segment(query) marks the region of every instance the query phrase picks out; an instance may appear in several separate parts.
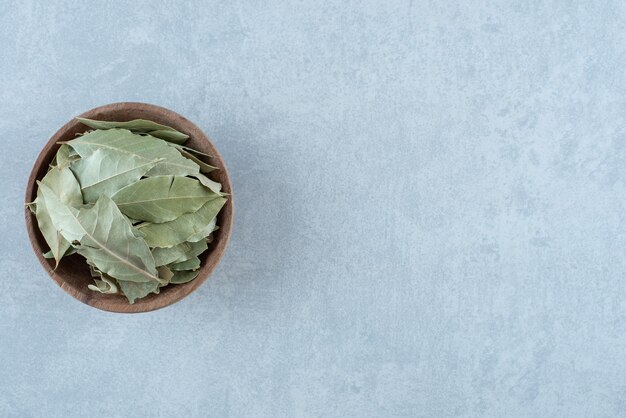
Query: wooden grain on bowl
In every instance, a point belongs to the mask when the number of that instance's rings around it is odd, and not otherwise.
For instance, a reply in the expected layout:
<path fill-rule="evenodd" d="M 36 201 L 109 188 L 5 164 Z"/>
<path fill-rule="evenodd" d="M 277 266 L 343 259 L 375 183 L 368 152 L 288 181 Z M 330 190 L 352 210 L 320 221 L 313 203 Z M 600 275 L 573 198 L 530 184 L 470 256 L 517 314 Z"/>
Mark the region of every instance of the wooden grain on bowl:
<path fill-rule="evenodd" d="M 212 156 L 208 159 L 209 163 L 220 169 L 210 173 L 209 177 L 222 184 L 222 190 L 229 194 L 228 200 L 218 216 L 218 230 L 214 232 L 214 238 L 208 249 L 200 257 L 202 263 L 197 278 L 185 284 L 164 286 L 158 294 L 152 294 L 131 304 L 123 295 L 107 295 L 89 290 L 86 286 L 93 281 L 87 264 L 83 257 L 75 254 L 62 259 L 58 267 L 54 269 L 55 260 L 44 259 L 42 254 L 48 250 L 47 244 L 39 230 L 35 216 L 26 207 L 25 212 L 26 226 L 33 249 L 39 261 L 54 281 L 69 294 L 83 303 L 102 310 L 123 313 L 131 313 L 146 312 L 162 308 L 180 300 L 195 290 L 206 280 L 216 267 L 224 253 L 230 237 L 233 219 L 233 196 L 229 176 L 223 160 L 212 142 L 195 124 L 173 111 L 154 105 L 132 102 L 123 102 L 97 107 L 78 116 L 85 118 L 109 121 L 126 121 L 136 119 L 146 119 L 170 126 L 190 136 L 185 145 L 189 146 Z M 41 179 L 46 173 L 47 169 L 59 147 L 58 142 L 71 140 L 89 128 L 73 118 L 62 127 L 50 138 L 36 160 L 29 178 L 26 191 L 25 202 L 32 202 L 36 197 L 36 181 Z"/>

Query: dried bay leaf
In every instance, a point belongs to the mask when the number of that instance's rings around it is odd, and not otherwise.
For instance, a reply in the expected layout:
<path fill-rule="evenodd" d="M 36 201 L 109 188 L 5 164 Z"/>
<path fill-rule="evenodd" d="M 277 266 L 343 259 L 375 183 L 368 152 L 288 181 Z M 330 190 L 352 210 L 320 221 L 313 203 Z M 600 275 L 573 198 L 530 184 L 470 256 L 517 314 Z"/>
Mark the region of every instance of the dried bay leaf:
<path fill-rule="evenodd" d="M 202 173 L 209 173 L 217 169 L 217 167 L 212 166 L 196 157 L 191 153 L 187 151 L 183 148 L 181 147 L 179 150 L 180 154 L 184 157 L 194 162 L 199 166 L 201 174 Z"/>
<path fill-rule="evenodd" d="M 187 240 L 191 242 L 195 242 L 204 239 L 210 235 L 214 231 L 218 228 L 216 225 L 217 219 L 217 215 L 205 226 L 198 231 L 187 238 Z"/>
<path fill-rule="evenodd" d="M 189 137 L 189 136 L 178 131 L 174 130 L 155 130 L 146 133 L 150 135 L 164 140 L 172 143 L 179 144 L 183 144 Z"/>
<path fill-rule="evenodd" d="M 82 118 L 75 118 L 82 123 L 94 129 L 98 129 L 105 130 L 117 128 L 126 129 L 133 132 L 137 132 L 149 134 L 152 136 L 166 140 L 178 144 L 184 143 L 189 137 L 189 136 L 176 130 L 176 129 L 152 121 L 141 119 L 137 119 L 125 122 L 107 121 L 101 121 Z"/>
<path fill-rule="evenodd" d="M 185 261 L 171 264 L 170 263 L 169 268 L 173 271 L 196 270 L 200 268 L 200 259 L 197 257 L 193 257 Z"/>
<path fill-rule="evenodd" d="M 102 195 L 112 196 L 121 188 L 130 184 L 138 180 L 158 163 L 160 159 L 150 161 L 143 158 L 114 151 L 102 149 L 97 149 L 90 155 L 72 164 L 71 168 L 79 182 L 85 203 L 93 203 Z"/>
<path fill-rule="evenodd" d="M 104 274 L 100 274 L 100 279 L 94 279 L 95 285 L 89 284 L 88 287 L 91 290 L 99 292 L 105 294 L 118 294 L 118 289 L 114 279 Z"/>
<path fill-rule="evenodd" d="M 191 258 L 196 257 L 206 251 L 208 247 L 208 243 L 207 239 L 202 239 L 195 242 L 187 242 L 189 249 L 184 253 L 185 254 L 174 261 L 176 262 L 183 262 Z"/>
<path fill-rule="evenodd" d="M 48 188 L 51 194 L 62 203 L 76 208 L 82 204 L 82 197 L 79 184 L 72 172 L 67 168 L 59 168 L 53 167 L 44 177 L 41 181 L 37 192 L 37 196 L 35 208 L 35 213 L 40 230 L 49 247 L 57 266 L 60 260 L 70 247 L 70 243 L 59 233 L 58 229 L 50 215 L 49 210 L 49 201 L 43 194 L 41 190 L 41 184 Z"/>
<path fill-rule="evenodd" d="M 180 258 L 185 256 L 185 252 L 189 250 L 189 243 L 185 242 L 182 243 L 169 248 L 153 248 L 152 251 L 156 266 L 161 266 L 177 262 Z"/>
<path fill-rule="evenodd" d="M 40 181 L 38 190 L 46 200 L 49 215 L 58 232 L 69 242 L 77 242 L 81 240 L 85 234 L 85 230 L 78 221 L 79 209 L 71 206 L 67 205 L 56 196 L 52 190 Z"/>
<path fill-rule="evenodd" d="M 87 260 L 91 276 L 94 278 L 94 284 L 89 284 L 88 287 L 91 290 L 99 292 L 105 294 L 118 294 L 118 288 L 115 279 L 103 273 L 94 266 Z"/>
<path fill-rule="evenodd" d="M 132 230 L 132 226 L 115 205 L 107 196 L 101 196 L 92 209 L 82 210 L 78 218 L 85 227 L 87 233 L 76 250 L 88 259 L 101 271 L 114 277 L 119 280 L 140 282 L 159 281 L 153 257 L 145 241 L 141 238 L 136 237 Z"/>
<path fill-rule="evenodd" d="M 198 165 L 182 156 L 176 149 L 170 146 L 163 140 L 147 135 L 138 135 L 124 129 L 109 129 L 107 130 L 96 130 L 85 134 L 77 138 L 67 142 L 82 158 L 88 157 L 99 149 L 118 151 L 120 153 L 141 158 L 147 161 L 152 161 L 156 159 L 162 159 L 145 176 L 169 175 L 192 176 L 199 173 Z"/>
<path fill-rule="evenodd" d="M 190 241 L 188 238 L 200 232 L 204 231 L 215 217 L 227 200 L 222 197 L 215 197 L 203 205 L 198 211 L 182 215 L 175 220 L 163 223 L 145 223 L 138 226 L 138 229 L 145 234 L 145 239 L 150 247 L 172 247 L 186 241 Z M 204 237 L 199 237 L 194 241 L 198 241 Z"/>
<path fill-rule="evenodd" d="M 37 199 L 36 198 L 33 202 L 27 203 L 26 202 L 26 207 L 32 212 L 30 213 L 36 214 L 36 203 Z"/>
<path fill-rule="evenodd" d="M 156 248 L 152 249 L 153 257 L 154 255 L 156 265 L 159 266 L 185 261 L 202 253 L 208 248 L 206 239 L 195 242 L 184 242 L 173 247 L 169 248 Z"/>
<path fill-rule="evenodd" d="M 130 305 L 134 303 L 136 299 L 142 298 L 146 296 L 151 293 L 157 293 L 159 288 L 159 282 L 152 281 L 148 282 L 137 282 L 122 280 L 118 280 L 118 283 L 122 292 L 126 297 L 129 301 Z"/>
<path fill-rule="evenodd" d="M 122 280 L 118 280 L 118 283 L 122 291 L 132 305 L 136 300 L 144 297 L 151 293 L 159 293 L 160 286 L 161 287 L 168 284 L 174 275 L 172 271 L 167 266 L 159 266 L 157 269 L 160 280 L 160 283 L 150 282 L 144 282 L 140 283 L 134 282 L 130 282 Z"/>
<path fill-rule="evenodd" d="M 53 161 L 53 165 L 54 165 L 60 168 L 67 167 L 73 162 L 81 158 L 70 146 L 66 144 L 62 144 L 56 154 Z"/>
<path fill-rule="evenodd" d="M 149 248 L 144 239 L 136 237 L 132 230 L 132 226 L 120 211 L 112 200 L 103 194 L 92 208 L 84 208 L 79 211 L 65 204 L 57 198 L 45 184 L 41 184 L 40 188 L 49 202 L 48 206 L 52 220 L 64 238 L 73 243 L 79 253 L 100 271 L 120 280 L 139 282 L 160 281 L 153 258 Z"/>
<path fill-rule="evenodd" d="M 194 155 L 198 155 L 211 158 L 214 156 L 203 152 L 187 146 L 176 144 L 174 144 L 170 143 L 169 145 L 178 149 L 179 150 L 184 150 Z"/>
<path fill-rule="evenodd" d="M 193 176 L 200 181 L 203 185 L 215 193 L 221 195 L 225 195 L 225 194 L 221 192 L 222 185 L 221 184 L 210 179 L 202 174 L 201 175 L 200 173 Z"/>
<path fill-rule="evenodd" d="M 174 272 L 174 275 L 170 281 L 171 284 L 183 284 L 189 282 L 194 279 L 199 274 L 199 270 L 193 271 L 188 270 L 186 271 L 178 271 Z"/>
<path fill-rule="evenodd" d="M 62 255 L 62 257 L 68 256 L 73 254 L 77 252 L 76 251 L 73 247 L 70 246 Z M 42 256 L 47 259 L 54 259 L 54 255 L 51 249 L 50 251 L 43 253 Z"/>
<path fill-rule="evenodd" d="M 173 272 L 172 271 L 169 267 L 165 266 L 158 266 L 157 269 L 159 276 L 165 283 L 169 283 L 169 282 L 173 276 Z M 163 286 L 163 283 L 159 284 Z"/>
<path fill-rule="evenodd" d="M 61 143 L 45 178 L 53 178 L 62 170 L 74 178 L 73 203 L 66 202 L 65 187 L 60 191 L 46 181 L 38 182 L 37 199 L 26 205 L 37 217 L 40 228 L 55 232 L 59 242 L 68 248 L 55 254 L 51 250 L 43 256 L 58 258 L 76 252 L 85 257 L 94 281 L 88 286 L 91 290 L 105 294 L 123 293 L 131 303 L 152 293 L 158 294 L 162 286 L 186 283 L 197 277 L 201 262 L 198 256 L 206 251 L 216 229 L 216 216 L 226 202 L 219 183 L 211 180 L 205 174 L 217 169 L 203 160 L 204 153 L 182 145 L 188 136 L 170 127 L 145 120 L 122 122 L 80 120 L 95 130 L 78 134 L 74 140 Z"/>
<path fill-rule="evenodd" d="M 195 212 L 209 200 L 217 196 L 206 188 L 198 181 L 192 178 L 177 176 L 154 176 L 137 181 L 117 191 L 112 198 L 122 212 L 127 216 L 134 219 L 139 219 L 154 223 L 161 223 L 173 220 L 186 213 Z"/>
<path fill-rule="evenodd" d="M 100 277 L 102 273 L 98 270 L 93 265 L 88 263 L 89 268 L 91 276 L 95 278 Z"/>

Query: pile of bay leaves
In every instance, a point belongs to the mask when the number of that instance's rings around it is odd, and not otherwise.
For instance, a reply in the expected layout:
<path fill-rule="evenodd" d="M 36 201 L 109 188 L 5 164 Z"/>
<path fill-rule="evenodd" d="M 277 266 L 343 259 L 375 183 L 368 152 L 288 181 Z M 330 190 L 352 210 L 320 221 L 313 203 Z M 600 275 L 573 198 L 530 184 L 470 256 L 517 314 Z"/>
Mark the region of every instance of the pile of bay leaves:
<path fill-rule="evenodd" d="M 189 282 L 197 276 L 200 265 L 199 255 L 207 249 L 215 230 L 217 216 L 226 201 L 221 185 L 204 175 L 216 169 L 203 161 L 200 152 L 184 146 L 188 136 L 170 127 L 142 119 L 125 122 L 99 121 L 79 118 L 90 130 L 61 145 L 46 175 L 38 184 L 36 200 L 28 205 L 36 217 L 40 230 L 51 250 L 43 256 L 55 259 L 57 267 L 63 255 L 77 253 L 85 258 L 94 280 L 89 289 L 106 294 L 123 293 L 131 303 L 152 293 L 158 293 L 162 286 Z"/>

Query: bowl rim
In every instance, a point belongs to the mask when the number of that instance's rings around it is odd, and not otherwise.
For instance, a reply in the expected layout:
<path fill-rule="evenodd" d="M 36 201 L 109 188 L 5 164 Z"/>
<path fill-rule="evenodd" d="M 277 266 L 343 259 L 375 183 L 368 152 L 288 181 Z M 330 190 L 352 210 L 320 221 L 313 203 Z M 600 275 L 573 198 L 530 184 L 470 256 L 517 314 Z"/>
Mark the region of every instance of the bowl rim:
<path fill-rule="evenodd" d="M 143 118 L 149 119 L 151 115 L 156 115 L 160 122 L 176 128 L 198 141 L 204 142 L 211 149 L 212 163 L 218 162 L 223 190 L 230 195 L 218 218 L 219 237 L 200 268 L 198 276 L 193 280 L 162 293 L 137 300 L 131 305 L 122 295 L 102 295 L 85 288 L 83 292 L 72 286 L 54 268 L 53 261 L 43 258 L 43 249 L 37 239 L 37 234 L 40 234 L 35 215 L 31 213 L 28 207 L 24 207 L 26 227 L 31 245 L 38 260 L 50 277 L 67 293 L 84 304 L 105 311 L 117 313 L 138 313 L 154 311 L 171 305 L 181 300 L 199 288 L 213 272 L 221 260 L 229 243 L 232 233 L 234 209 L 232 185 L 224 160 L 211 140 L 198 126 L 181 115 L 169 109 L 156 105 L 140 102 L 117 102 L 93 108 L 74 117 L 55 132 L 45 144 L 35 160 L 26 186 L 25 203 L 32 202 L 36 194 L 36 182 L 40 177 L 44 165 L 49 163 L 53 155 L 52 151 L 60 145 L 56 143 L 71 131 L 83 126 L 85 131 L 89 129 L 78 121 L 76 117 L 99 119 L 109 114 L 128 111 L 142 114 Z M 139 117 L 131 116 L 125 120 L 137 119 Z"/>

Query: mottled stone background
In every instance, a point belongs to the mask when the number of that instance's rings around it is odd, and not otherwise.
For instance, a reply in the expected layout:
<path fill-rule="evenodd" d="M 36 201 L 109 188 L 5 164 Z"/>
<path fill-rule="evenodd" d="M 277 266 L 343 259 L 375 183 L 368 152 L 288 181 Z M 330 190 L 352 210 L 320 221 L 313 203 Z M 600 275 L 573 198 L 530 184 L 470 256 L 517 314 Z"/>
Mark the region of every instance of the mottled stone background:
<path fill-rule="evenodd" d="M 0 235 L 0 416 L 303 416 L 467 416 L 626 416 L 626 187 L 626 3 L 622 1 L 559 1 L 374 2 L 0 1 L 0 132 L 2 136 Z M 128 316 L 103 313 L 74 301 L 48 278 L 31 251 L 23 223 L 23 194 L 32 163 L 50 135 L 71 117 L 97 105 L 128 100 L 160 104 L 189 117 L 212 137 L 225 158 L 234 183 L 236 216 L 233 240 L 217 272 L 199 291 L 175 306 L 154 313 Z"/>

